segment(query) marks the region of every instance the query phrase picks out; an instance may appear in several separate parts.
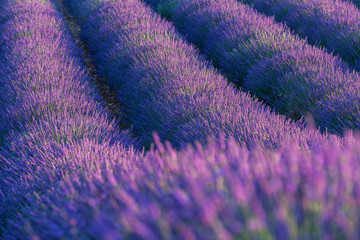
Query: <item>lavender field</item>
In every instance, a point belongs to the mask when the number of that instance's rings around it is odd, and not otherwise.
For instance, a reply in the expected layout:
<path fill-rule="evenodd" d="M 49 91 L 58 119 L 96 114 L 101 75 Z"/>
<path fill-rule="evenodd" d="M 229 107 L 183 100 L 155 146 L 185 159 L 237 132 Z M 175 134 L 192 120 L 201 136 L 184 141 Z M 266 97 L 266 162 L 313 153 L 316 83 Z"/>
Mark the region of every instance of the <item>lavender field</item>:
<path fill-rule="evenodd" d="M 50 0 L 0 0 L 0 239 L 8 240 L 17 239 L 225 239 L 360 239 L 360 5 L 359 1 L 323 0 Z"/>

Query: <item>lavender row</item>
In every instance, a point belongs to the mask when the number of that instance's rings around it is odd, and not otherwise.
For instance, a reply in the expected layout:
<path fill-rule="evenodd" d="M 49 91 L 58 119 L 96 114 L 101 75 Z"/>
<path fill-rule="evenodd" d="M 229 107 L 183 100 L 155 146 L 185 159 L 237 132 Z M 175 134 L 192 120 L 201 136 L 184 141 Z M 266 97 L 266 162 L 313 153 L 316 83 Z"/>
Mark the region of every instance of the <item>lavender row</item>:
<path fill-rule="evenodd" d="M 69 153 L 70 149 L 79 151 L 91 141 L 93 146 L 117 144 L 120 150 L 133 143 L 126 132 L 120 132 L 101 103 L 101 99 L 95 87 L 91 84 L 79 51 L 71 38 L 62 18 L 49 1 L 35 1 L 14 0 L 2 2 L 0 13 L 0 50 L 2 57 L 0 61 L 0 83 L 1 101 L 4 112 L 1 116 L 0 129 L 3 129 L 3 141 L 0 148 L 0 234 L 5 231 L 12 218 L 16 215 L 20 206 L 26 203 L 26 195 L 34 191 L 43 191 L 51 184 L 61 179 L 61 175 L 72 171 L 67 165 L 73 156 Z"/>
<path fill-rule="evenodd" d="M 359 148 L 360 137 L 353 139 L 347 136 L 343 147 L 336 141 L 329 141 L 314 152 L 302 151 L 290 142 L 281 147 L 276 153 L 257 148 L 249 152 L 246 147 L 241 147 L 233 140 L 227 141 L 219 140 L 204 147 L 188 148 L 180 152 L 175 151 L 169 144 L 162 145 L 157 138 L 157 150 L 153 150 L 144 157 L 136 158 L 127 169 L 112 162 L 119 157 L 116 151 L 104 153 L 100 148 L 86 148 L 89 154 L 75 150 L 68 153 L 78 159 L 74 160 L 83 174 L 72 174 L 51 189 L 33 197 L 30 205 L 22 209 L 22 214 L 17 219 L 17 224 L 13 224 L 5 236 L 9 239 L 16 233 L 23 238 L 34 237 L 45 239 L 221 239 L 357 239 L 360 235 L 359 226 L 360 207 Z M 119 161 L 128 162 L 125 157 Z"/>
<path fill-rule="evenodd" d="M 161 14 L 169 18 L 180 32 L 185 35 L 189 41 L 199 47 L 206 56 L 234 83 L 245 88 L 262 100 L 266 102 L 278 112 L 298 120 L 301 116 L 312 115 L 317 126 L 334 133 L 342 133 L 345 128 L 360 129 L 359 93 L 360 76 L 355 72 L 351 72 L 346 64 L 340 59 L 316 47 L 308 45 L 306 41 L 291 33 L 289 29 L 280 24 L 274 22 L 274 19 L 261 15 L 251 8 L 234 0 L 177 0 L 173 1 L 151 0 L 145 0 Z"/>
<path fill-rule="evenodd" d="M 333 1 L 327 0 L 295 1 L 296 0 L 276 1 L 252 0 L 241 0 L 239 1 L 250 5 L 260 12 L 270 16 L 275 16 L 276 21 L 284 22 L 299 35 L 306 37 L 310 43 L 315 44 L 319 43 L 330 51 L 333 51 L 353 67 L 360 71 L 360 11 L 355 5 L 348 1 L 338 0 Z"/>
<path fill-rule="evenodd" d="M 117 91 L 121 102 L 126 106 L 125 113 L 128 122 L 133 125 L 133 133 L 139 136 L 143 145 L 148 146 L 152 141 L 152 132 L 157 132 L 161 138 L 169 140 L 177 147 L 196 140 L 204 143 L 209 135 L 217 135 L 221 132 L 225 132 L 229 136 L 233 136 L 240 142 L 244 142 L 249 145 L 256 143 L 269 147 L 275 147 L 286 138 L 297 138 L 303 145 L 316 141 L 320 138 L 316 131 L 302 130 L 301 123 L 294 123 L 287 120 L 282 116 L 276 115 L 245 93 L 240 93 L 227 83 L 226 79 L 217 73 L 212 66 L 201 57 L 196 49 L 184 42 L 171 24 L 162 19 L 143 3 L 139 1 L 103 1 L 99 3 L 93 0 L 68 1 L 71 9 L 78 18 L 83 29 L 83 37 L 89 45 L 100 74 L 104 76 Z"/>

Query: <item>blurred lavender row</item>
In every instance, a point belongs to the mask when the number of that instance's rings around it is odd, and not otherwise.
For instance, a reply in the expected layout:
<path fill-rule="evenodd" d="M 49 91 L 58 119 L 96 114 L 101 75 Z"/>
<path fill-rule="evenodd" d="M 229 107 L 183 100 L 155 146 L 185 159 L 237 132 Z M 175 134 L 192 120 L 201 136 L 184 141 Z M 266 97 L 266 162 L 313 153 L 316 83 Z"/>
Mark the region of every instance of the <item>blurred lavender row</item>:
<path fill-rule="evenodd" d="M 350 70 L 347 65 L 338 57 L 333 56 L 322 49 L 308 45 L 306 41 L 291 33 L 289 29 L 280 24 L 275 23 L 273 19 L 260 14 L 250 7 L 233 0 L 144 0 L 162 15 L 168 17 L 182 34 L 192 43 L 199 47 L 204 54 L 234 83 L 245 88 L 270 105 L 278 112 L 294 119 L 298 119 L 307 115 L 312 115 L 316 124 L 321 130 L 341 134 L 347 129 L 360 129 L 360 76 L 355 72 Z M 323 29 L 315 29 L 319 32 Z"/>
<path fill-rule="evenodd" d="M 285 0 L 278 1 L 272 0 L 239 0 L 239 1 L 250 5 L 260 12 L 270 16 L 274 16 L 277 21 L 284 22 L 299 35 L 306 37 L 310 43 L 315 44 L 319 43 L 330 51 L 333 51 L 353 67 L 360 71 L 360 11 L 353 3 L 342 0 L 313 0 L 307 1 Z"/>
<path fill-rule="evenodd" d="M 77 151 L 82 152 L 83 147 L 104 147 L 116 144 L 119 150 L 133 143 L 127 132 L 120 132 L 116 124 L 110 118 L 95 87 L 90 83 L 88 74 L 84 71 L 85 67 L 81 57 L 81 52 L 77 49 L 61 16 L 55 10 L 50 1 L 24 0 L 1 1 L 0 18 L 0 50 L 2 58 L 0 60 L 0 78 L 1 106 L 4 112 L 1 116 L 0 129 L 3 129 L 3 141 L 0 148 L 0 239 L 2 233 L 14 216 L 19 214 L 18 210 L 21 205 L 26 203 L 27 194 L 36 191 L 45 191 L 47 187 L 55 182 L 72 170 L 68 165 L 73 157 L 68 151 Z"/>
<path fill-rule="evenodd" d="M 302 145 L 310 145 L 321 139 L 317 131 L 311 131 L 303 128 L 301 122 L 293 123 L 281 116 L 276 115 L 248 95 L 238 91 L 228 84 L 225 78 L 217 73 L 212 66 L 201 57 L 196 49 L 184 42 L 171 24 L 162 19 L 143 3 L 139 1 L 115 1 L 107 0 L 99 2 L 94 0 L 81 0 L 77 1 L 68 1 L 70 9 L 78 18 L 83 30 L 83 39 L 88 43 L 98 68 L 100 74 L 107 79 L 113 87 L 117 89 L 120 101 L 127 107 L 124 111 L 128 120 L 133 126 L 132 132 L 139 136 L 143 145 L 149 146 L 152 141 L 152 132 L 157 132 L 162 139 L 168 140 L 177 147 L 197 140 L 204 143 L 209 135 L 217 135 L 221 132 L 225 132 L 229 136 L 233 136 L 238 141 L 249 145 L 257 143 L 270 148 L 276 147 L 283 141 L 289 138 L 298 139 Z"/>
<path fill-rule="evenodd" d="M 162 144 L 156 139 L 156 150 L 152 150 L 145 156 L 134 160 L 128 168 L 119 167 L 113 160 L 127 162 L 127 158 L 118 157 L 117 149 L 110 151 L 97 148 L 85 148 L 86 152 L 75 148 L 68 153 L 81 170 L 81 174 L 75 173 L 68 176 L 58 184 L 34 196 L 13 225 L 9 228 L 8 239 L 16 233 L 20 236 L 31 236 L 37 239 L 218 239 L 359 239 L 360 193 L 360 138 L 346 137 L 342 146 L 337 140 L 327 142 L 311 152 L 301 150 L 292 142 L 288 142 L 275 152 L 256 147 L 249 152 L 246 147 L 241 147 L 234 140 L 226 141 L 219 139 L 204 147 L 198 145 L 194 148 L 190 146 L 179 152 L 173 149 L 169 143 Z"/>

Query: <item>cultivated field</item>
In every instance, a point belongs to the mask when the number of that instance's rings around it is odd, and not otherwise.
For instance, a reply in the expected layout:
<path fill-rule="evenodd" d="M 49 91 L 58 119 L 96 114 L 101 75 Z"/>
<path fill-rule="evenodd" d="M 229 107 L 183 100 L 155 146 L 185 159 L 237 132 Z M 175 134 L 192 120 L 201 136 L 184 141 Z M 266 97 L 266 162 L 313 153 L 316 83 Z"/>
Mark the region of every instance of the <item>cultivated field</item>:
<path fill-rule="evenodd" d="M 324 0 L 0 0 L 0 239 L 273 239 L 360 239 L 360 54 L 360 4 L 356 1 Z"/>

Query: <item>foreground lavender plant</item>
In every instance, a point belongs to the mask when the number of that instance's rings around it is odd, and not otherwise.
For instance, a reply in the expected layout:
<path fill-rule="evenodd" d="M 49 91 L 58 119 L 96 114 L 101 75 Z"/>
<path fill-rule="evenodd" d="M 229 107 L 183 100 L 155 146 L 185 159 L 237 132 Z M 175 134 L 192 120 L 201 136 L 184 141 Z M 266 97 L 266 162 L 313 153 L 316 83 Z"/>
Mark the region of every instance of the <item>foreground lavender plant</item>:
<path fill-rule="evenodd" d="M 92 141 L 94 145 L 98 144 L 109 145 L 115 144 L 124 151 L 124 147 L 120 143 L 127 146 L 133 143 L 126 132 L 120 132 L 101 103 L 101 98 L 93 85 L 89 83 L 89 77 L 84 68 L 80 53 L 70 36 L 61 16 L 54 10 L 54 6 L 49 1 L 25 0 L 1 1 L 0 22 L 0 51 L 2 55 L 0 63 L 0 88 L 2 105 L 5 109 L 5 113 L 1 116 L 0 129 L 2 133 L 3 143 L 0 150 L 0 233 L 3 232 L 11 218 L 25 201 L 26 195 L 34 191 L 45 191 L 48 185 L 59 180 L 61 175 L 71 170 L 66 166 L 67 160 L 64 156 L 71 149 L 80 151 L 88 141 Z"/>
<path fill-rule="evenodd" d="M 330 51 L 333 51 L 338 54 L 353 67 L 360 71 L 360 13 L 359 9 L 349 2 L 341 0 L 318 0 L 302 1 L 288 0 L 284 1 L 262 0 L 239 0 L 250 5 L 260 12 L 271 16 L 275 16 L 276 21 L 286 22 L 286 24 L 298 34 L 305 37 L 311 44 L 319 43 Z"/>
<path fill-rule="evenodd" d="M 176 32 L 171 24 L 161 19 L 140 1 L 114 1 L 108 0 L 99 2 L 94 0 L 83 0 L 79 1 L 68 1 L 69 6 L 78 18 L 83 30 L 83 37 L 89 45 L 98 67 L 100 74 L 107 78 L 118 92 L 120 100 L 127 106 L 125 112 L 129 122 L 133 125 L 133 132 L 141 137 L 141 141 L 145 146 L 149 146 L 152 140 L 152 132 L 156 131 L 162 138 L 169 140 L 177 147 L 185 143 L 198 140 L 204 143 L 209 135 L 217 135 L 221 132 L 225 132 L 229 136 L 233 136 L 240 142 L 244 142 L 249 145 L 256 143 L 269 147 L 277 147 L 285 138 L 299 138 L 306 145 L 318 139 L 316 131 L 301 130 L 301 123 L 296 124 L 285 120 L 284 116 L 277 116 L 246 94 L 237 91 L 205 61 L 193 47 L 186 44 Z"/>
<path fill-rule="evenodd" d="M 127 156 L 121 156 L 116 148 L 99 149 L 86 144 L 83 152 L 76 147 L 64 155 L 66 159 L 69 155 L 78 170 L 67 176 L 59 184 L 53 184 L 49 190 L 31 197 L 30 204 L 23 208 L 5 236 L 11 238 L 16 233 L 23 237 L 87 239 L 272 239 L 356 239 L 360 237 L 359 225 L 360 207 L 359 148 L 360 138 L 346 137 L 343 146 L 336 140 L 325 143 L 311 152 L 297 149 L 296 143 L 289 142 L 275 152 L 256 148 L 249 152 L 246 147 L 240 147 L 233 139 L 227 142 L 221 139 L 206 146 L 189 147 L 181 152 L 175 151 L 168 143 L 163 146 L 156 137 L 156 150 L 151 150 L 146 156 L 128 161 Z M 129 162 L 128 167 L 116 165 L 116 161 Z"/>
<path fill-rule="evenodd" d="M 360 90 L 358 84 L 360 77 L 357 73 L 351 72 L 346 64 L 340 59 L 318 48 L 308 45 L 306 41 L 293 34 L 281 24 L 274 23 L 274 19 L 261 15 L 249 7 L 234 0 L 144 0 L 161 14 L 173 21 L 177 29 L 186 36 L 189 41 L 199 47 L 230 80 L 238 85 L 242 86 L 270 105 L 278 112 L 294 119 L 310 114 L 314 117 L 316 125 L 325 131 L 327 128 L 330 132 L 342 134 L 345 128 L 360 129 L 360 102 L 355 93 Z M 355 100 L 351 105 L 345 105 L 344 94 Z M 327 123 L 341 122 L 342 119 L 353 119 L 343 124 L 335 125 Z M 323 29 L 315 29 L 319 32 Z M 350 92 L 349 89 L 356 89 Z M 349 111 L 350 108 L 356 111 Z M 323 121 L 324 117 L 328 121 Z"/>

